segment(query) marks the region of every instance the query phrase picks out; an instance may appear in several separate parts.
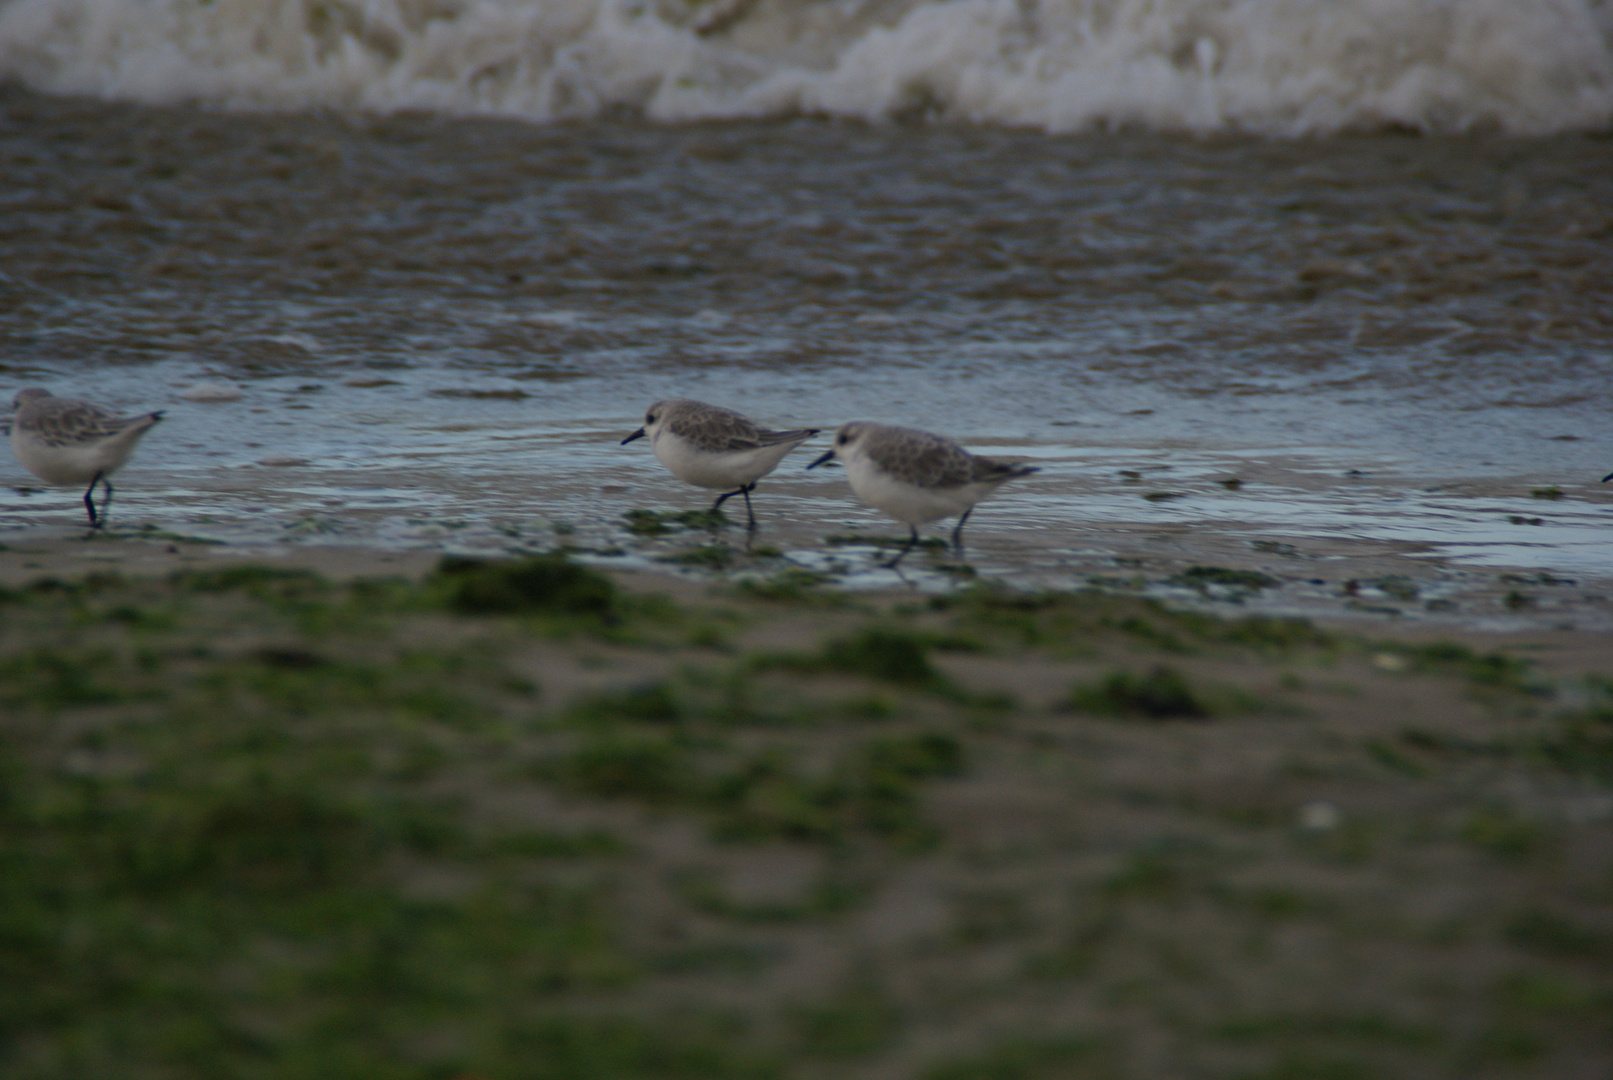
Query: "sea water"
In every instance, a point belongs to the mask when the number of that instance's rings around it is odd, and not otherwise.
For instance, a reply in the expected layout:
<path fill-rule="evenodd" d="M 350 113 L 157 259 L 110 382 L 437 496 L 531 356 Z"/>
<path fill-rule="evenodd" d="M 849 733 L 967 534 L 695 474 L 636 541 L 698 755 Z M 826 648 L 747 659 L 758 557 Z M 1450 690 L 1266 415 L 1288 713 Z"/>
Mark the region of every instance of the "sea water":
<path fill-rule="evenodd" d="M 671 481 L 639 444 L 616 446 L 656 397 L 699 396 L 783 427 L 875 419 L 945 431 L 981 452 L 1036 459 L 1045 470 L 981 506 L 967 533 L 974 570 L 1032 585 L 1167 583 L 1184 565 L 1250 565 L 1278 575 L 1295 605 L 1374 595 L 1370 581 L 1410 575 L 1422 602 L 1460 594 L 1471 613 L 1542 581 L 1613 578 L 1607 389 L 1613 370 L 1613 14 L 1605 4 L 1558 2 L 1074 2 L 324 3 L 8 0 L 0 15 L 0 379 L 169 414 L 120 478 L 115 520 L 247 546 L 316 542 L 520 551 L 566 542 L 602 558 L 649 564 L 703 538 L 625 532 L 627 510 L 694 508 L 708 497 Z M 825 536 L 899 531 L 856 507 L 839 474 L 805 473 L 810 443 L 759 490 L 760 542 L 791 562 L 859 581 L 874 554 Z M 38 492 L 15 463 L 0 467 L 0 528 L 16 534 L 74 526 L 75 494 Z M 194 400 L 204 382 L 238 387 L 238 400 Z"/>

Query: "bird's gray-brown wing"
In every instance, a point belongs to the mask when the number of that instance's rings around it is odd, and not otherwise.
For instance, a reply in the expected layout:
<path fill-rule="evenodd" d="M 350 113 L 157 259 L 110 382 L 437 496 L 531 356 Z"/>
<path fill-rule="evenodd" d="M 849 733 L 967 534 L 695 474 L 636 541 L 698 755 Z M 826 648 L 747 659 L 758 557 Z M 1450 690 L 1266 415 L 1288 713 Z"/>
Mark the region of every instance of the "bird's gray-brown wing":
<path fill-rule="evenodd" d="M 122 418 L 88 402 L 69 399 L 51 398 L 28 402 L 18 413 L 14 422 L 19 428 L 51 446 L 65 446 L 98 441 L 112 436 L 145 417 Z"/>
<path fill-rule="evenodd" d="M 871 440 L 866 451 L 879 468 L 899 479 L 919 486 L 935 488 L 955 488 L 971 482 L 971 456 L 950 440 L 921 431 L 898 429 L 884 437 Z"/>
<path fill-rule="evenodd" d="M 762 445 L 760 428 L 746 417 L 733 411 L 712 406 L 675 415 L 669 418 L 668 427 L 675 434 L 703 448 L 715 451 L 741 451 L 755 449 Z"/>

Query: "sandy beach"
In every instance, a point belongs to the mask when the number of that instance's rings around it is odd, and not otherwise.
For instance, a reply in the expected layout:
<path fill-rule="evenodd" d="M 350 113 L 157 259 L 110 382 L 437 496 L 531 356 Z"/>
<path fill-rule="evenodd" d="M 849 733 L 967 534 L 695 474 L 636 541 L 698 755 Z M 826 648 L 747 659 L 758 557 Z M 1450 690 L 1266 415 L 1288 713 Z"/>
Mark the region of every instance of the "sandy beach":
<path fill-rule="evenodd" d="M 15 1076 L 242 1075 L 290 1057 L 342 1062 L 338 1075 L 480 1077 L 759 1077 L 1602 1076 L 1613 978 L 1613 809 L 1608 635 L 1580 630 L 1480 633 L 1401 622 L 1202 615 L 1110 593 L 838 591 L 793 571 L 736 585 L 590 569 L 552 557 L 490 562 L 312 547 L 251 559 L 175 542 L 115 538 L 0 549 L 0 699 L 4 706 L 9 967 L 3 993 Z"/>

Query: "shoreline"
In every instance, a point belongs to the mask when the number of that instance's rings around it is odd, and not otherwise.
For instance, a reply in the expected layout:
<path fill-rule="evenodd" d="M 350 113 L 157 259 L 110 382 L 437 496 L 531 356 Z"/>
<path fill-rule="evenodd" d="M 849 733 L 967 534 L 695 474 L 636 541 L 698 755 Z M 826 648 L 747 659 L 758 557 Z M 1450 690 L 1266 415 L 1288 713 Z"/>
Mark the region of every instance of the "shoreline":
<path fill-rule="evenodd" d="M 758 539 L 745 546 L 743 529 L 709 531 L 680 524 L 683 513 L 634 511 L 626 517 L 625 547 L 607 537 L 605 549 L 567 543 L 573 536 L 554 537 L 548 545 L 499 549 L 297 543 L 239 545 L 193 539 L 152 529 L 98 533 L 49 529 L 18 530 L 0 537 L 0 586 L 15 587 L 43 577 L 71 578 L 108 571 L 147 577 L 226 563 L 255 563 L 303 569 L 343 582 L 359 577 L 423 577 L 446 555 L 498 560 L 557 551 L 614 576 L 653 582 L 678 593 L 779 580 L 862 596 L 941 597 L 986 581 L 1019 593 L 1098 593 L 1151 600 L 1175 609 L 1232 618 L 1249 615 L 1310 619 L 1368 634 L 1421 628 L 1431 634 L 1607 633 L 1613 630 L 1613 580 L 1571 578 L 1523 568 L 1465 567 L 1409 544 L 1318 538 L 1291 543 L 1196 536 L 1192 552 L 1159 551 L 1161 534 L 1111 529 L 1115 552 L 1098 556 L 1085 575 L 974 565 L 933 541 L 918 548 L 900 575 L 879 568 L 875 561 L 902 538 L 876 530 L 832 534 L 819 550 L 784 550 Z"/>

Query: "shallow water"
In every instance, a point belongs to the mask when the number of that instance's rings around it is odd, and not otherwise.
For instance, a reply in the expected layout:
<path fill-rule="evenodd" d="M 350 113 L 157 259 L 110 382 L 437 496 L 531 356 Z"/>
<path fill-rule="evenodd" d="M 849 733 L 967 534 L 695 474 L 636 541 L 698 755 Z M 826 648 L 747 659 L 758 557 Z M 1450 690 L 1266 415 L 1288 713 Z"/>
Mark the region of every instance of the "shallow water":
<path fill-rule="evenodd" d="M 671 127 L 627 119 L 559 126 L 425 116 L 267 115 L 109 104 L 7 90 L 0 101 L 0 379 L 169 414 L 119 478 L 114 522 L 249 546 L 306 543 L 524 550 L 564 541 L 633 564 L 685 550 L 700 537 L 635 538 L 620 523 L 628 508 L 694 509 L 708 499 L 669 480 L 643 445 L 616 446 L 654 399 L 678 394 L 722 402 L 781 427 L 873 418 L 945 431 L 981 452 L 1038 459 L 1046 468 L 980 508 L 967 531 L 974 570 L 1028 584 L 1106 583 L 1176 595 L 1169 578 L 1188 565 L 1258 566 L 1286 583 L 1237 600 L 1279 609 L 1376 608 L 1374 579 L 1402 574 L 1419 585 L 1400 611 L 1449 618 L 1602 621 L 1592 582 L 1613 577 L 1606 390 L 1613 359 L 1613 141 L 1578 134 L 1548 138 L 1363 136 L 1304 141 L 1128 135 L 1063 136 L 977 127 L 866 125 L 804 120 Z M 854 505 L 839 473 L 804 472 L 811 443 L 761 486 L 762 544 L 854 583 L 895 579 L 868 568 L 872 548 L 826 546 L 825 535 L 899 531 Z M 0 469 L 0 538 L 75 529 L 83 512 L 73 492 L 22 493 L 32 480 L 8 457 Z M 221 380 L 240 386 L 238 402 L 188 402 L 186 388 Z M 938 588 L 955 578 L 918 560 L 911 576 Z"/>

